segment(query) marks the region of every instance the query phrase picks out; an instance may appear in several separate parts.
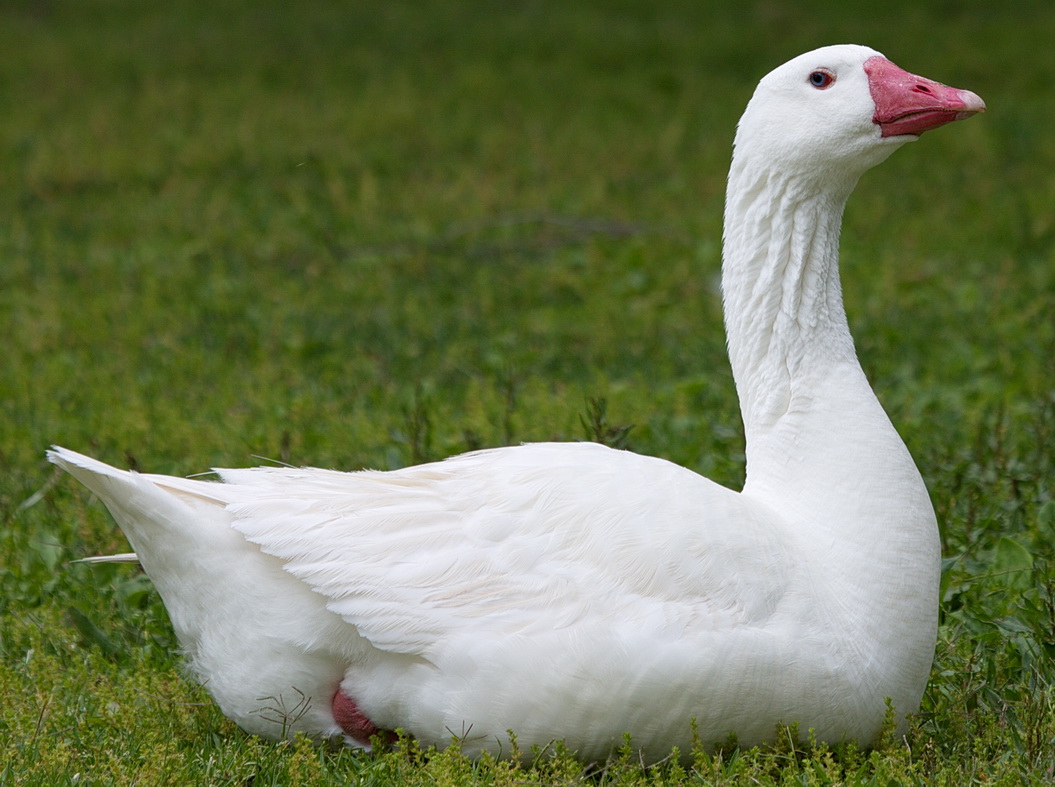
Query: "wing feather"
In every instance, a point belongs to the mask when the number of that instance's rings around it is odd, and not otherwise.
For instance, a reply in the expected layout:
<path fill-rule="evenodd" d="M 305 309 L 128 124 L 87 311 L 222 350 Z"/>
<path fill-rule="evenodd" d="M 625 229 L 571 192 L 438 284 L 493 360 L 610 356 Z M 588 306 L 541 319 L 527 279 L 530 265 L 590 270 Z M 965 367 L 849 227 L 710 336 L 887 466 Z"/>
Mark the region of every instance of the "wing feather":
<path fill-rule="evenodd" d="M 380 649 L 430 658 L 451 639 L 465 635 L 505 636 L 572 626 L 587 616 L 604 617 L 620 625 L 640 619 L 668 629 L 717 629 L 758 622 L 772 613 L 787 588 L 787 537 L 772 513 L 731 491 L 672 463 L 591 444 L 534 444 L 470 453 L 441 462 L 396 471 L 345 473 L 313 469 L 261 468 L 217 471 L 226 482 L 233 526 L 328 600 L 328 606 Z"/>

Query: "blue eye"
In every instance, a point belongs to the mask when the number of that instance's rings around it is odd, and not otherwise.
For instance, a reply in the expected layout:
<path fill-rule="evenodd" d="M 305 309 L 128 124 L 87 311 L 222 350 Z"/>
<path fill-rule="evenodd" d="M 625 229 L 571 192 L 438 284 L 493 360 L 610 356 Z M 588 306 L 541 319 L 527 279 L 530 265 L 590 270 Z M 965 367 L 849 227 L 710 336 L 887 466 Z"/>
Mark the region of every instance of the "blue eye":
<path fill-rule="evenodd" d="M 829 87 L 834 83 L 835 79 L 834 75 L 830 72 L 826 70 L 816 70 L 810 73 L 808 80 L 811 85 L 818 89 L 825 89 Z"/>

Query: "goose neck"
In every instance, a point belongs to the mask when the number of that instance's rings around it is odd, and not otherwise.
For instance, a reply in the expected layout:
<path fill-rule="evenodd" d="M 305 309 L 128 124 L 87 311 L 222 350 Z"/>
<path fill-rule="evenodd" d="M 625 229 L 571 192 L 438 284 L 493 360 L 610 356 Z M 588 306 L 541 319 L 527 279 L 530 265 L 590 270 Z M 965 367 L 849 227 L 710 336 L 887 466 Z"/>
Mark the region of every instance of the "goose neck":
<path fill-rule="evenodd" d="M 850 363 L 859 369 L 844 310 L 838 268 L 838 246 L 843 209 L 854 184 L 844 187 L 738 166 L 733 161 L 725 215 L 722 287 L 729 352 L 747 433 L 773 424 L 835 367 Z"/>

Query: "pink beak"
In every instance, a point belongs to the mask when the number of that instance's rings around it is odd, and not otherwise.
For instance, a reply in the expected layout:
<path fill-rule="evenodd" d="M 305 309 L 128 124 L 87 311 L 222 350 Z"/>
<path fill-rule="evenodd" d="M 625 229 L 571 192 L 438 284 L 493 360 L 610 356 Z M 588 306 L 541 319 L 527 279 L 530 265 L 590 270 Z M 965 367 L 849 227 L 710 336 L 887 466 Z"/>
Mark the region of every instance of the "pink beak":
<path fill-rule="evenodd" d="M 869 80 L 870 91 L 876 107 L 873 122 L 880 126 L 883 137 L 911 134 L 917 136 L 930 129 L 986 111 L 985 102 L 972 91 L 956 89 L 909 73 L 882 56 L 874 56 L 865 62 L 864 68 Z"/>

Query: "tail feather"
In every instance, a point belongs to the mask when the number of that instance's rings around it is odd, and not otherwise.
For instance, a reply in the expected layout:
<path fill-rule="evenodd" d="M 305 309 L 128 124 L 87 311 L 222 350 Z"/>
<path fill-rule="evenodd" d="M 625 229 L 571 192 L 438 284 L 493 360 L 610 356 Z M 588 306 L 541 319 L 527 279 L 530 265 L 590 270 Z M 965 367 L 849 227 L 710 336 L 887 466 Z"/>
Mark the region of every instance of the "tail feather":
<path fill-rule="evenodd" d="M 90 564 L 99 563 L 139 563 L 139 559 L 136 553 L 123 553 L 111 555 L 104 555 L 88 557 L 72 561 L 78 563 L 86 563 Z"/>
<path fill-rule="evenodd" d="M 110 499 L 115 488 L 128 485 L 131 477 L 136 474 L 132 471 L 123 471 L 92 458 L 58 446 L 53 446 L 47 453 L 47 459 L 64 470 L 105 500 Z"/>
<path fill-rule="evenodd" d="M 211 482 L 145 474 L 115 468 L 105 463 L 64 448 L 54 447 L 46 453 L 49 460 L 70 474 L 96 495 L 105 504 L 130 542 L 134 552 L 88 558 L 85 562 L 129 562 L 147 560 L 146 568 L 165 571 L 164 564 L 171 564 L 174 574 L 196 549 L 206 551 L 227 548 L 233 539 L 242 540 L 228 527 L 229 517 L 224 511 L 226 503 L 212 492 L 222 490 L 226 485 Z"/>

